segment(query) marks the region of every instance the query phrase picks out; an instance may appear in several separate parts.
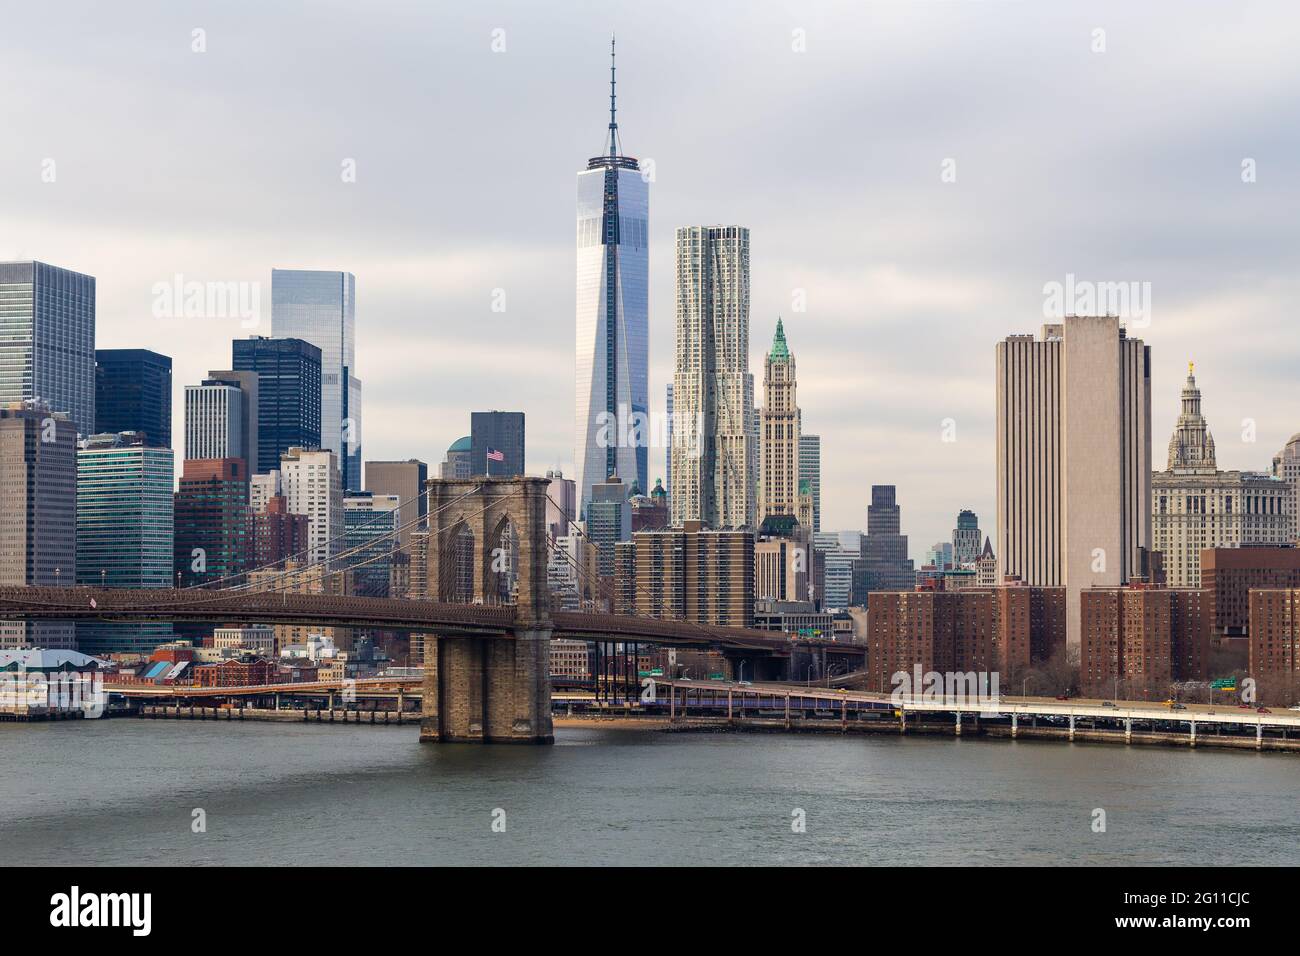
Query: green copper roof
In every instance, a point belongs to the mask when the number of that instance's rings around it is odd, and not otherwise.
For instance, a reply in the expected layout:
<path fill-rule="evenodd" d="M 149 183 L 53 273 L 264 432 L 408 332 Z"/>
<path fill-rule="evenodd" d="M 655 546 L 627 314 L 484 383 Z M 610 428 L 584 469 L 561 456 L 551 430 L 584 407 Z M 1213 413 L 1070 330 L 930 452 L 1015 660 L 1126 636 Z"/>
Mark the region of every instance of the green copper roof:
<path fill-rule="evenodd" d="M 784 333 L 783 328 L 782 320 L 778 318 L 773 344 L 769 354 L 772 359 L 788 359 L 790 355 Z"/>
<path fill-rule="evenodd" d="M 464 436 L 453 443 L 448 450 L 449 452 L 458 451 L 471 451 L 471 436 Z"/>

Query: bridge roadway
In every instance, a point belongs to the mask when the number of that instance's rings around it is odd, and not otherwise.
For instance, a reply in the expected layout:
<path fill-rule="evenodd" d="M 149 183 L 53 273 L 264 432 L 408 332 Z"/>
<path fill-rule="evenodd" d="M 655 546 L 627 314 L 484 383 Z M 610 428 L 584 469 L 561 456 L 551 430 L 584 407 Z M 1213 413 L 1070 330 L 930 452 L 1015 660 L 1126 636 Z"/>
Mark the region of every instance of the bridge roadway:
<path fill-rule="evenodd" d="M 1300 711 L 1278 710 L 1268 714 L 1229 705 L 1186 704 L 1186 710 L 1172 710 L 1162 703 L 1124 701 L 1107 708 L 1100 699 L 1073 699 L 1065 702 L 1047 698 L 1002 697 L 995 703 L 963 703 L 902 699 L 897 705 L 888 694 L 830 689 L 791 683 L 742 683 L 727 681 L 654 678 L 656 704 L 668 704 L 674 690 L 679 701 L 693 709 L 725 709 L 729 695 L 734 705 L 775 710 L 790 709 L 796 711 L 836 710 L 847 704 L 857 711 L 902 712 L 909 714 L 975 715 L 985 717 L 1068 718 L 1244 725 L 1282 731 L 1300 731 Z M 182 699 L 261 696 L 275 693 L 317 695 L 343 691 L 346 682 L 337 680 L 233 687 L 195 687 L 105 683 L 105 690 L 129 698 L 173 698 Z M 421 695 L 422 679 L 417 677 L 380 677 L 350 681 L 349 688 L 363 698 L 402 694 L 417 700 Z M 566 692 L 553 693 L 554 701 L 580 700 L 585 697 Z"/>
<path fill-rule="evenodd" d="M 363 628 L 434 633 L 441 637 L 484 636 L 510 640 L 518 624 L 514 606 L 240 590 L 173 589 L 119 589 L 1 586 L 0 591 L 0 620 L 202 621 L 209 622 L 272 623 Z M 670 646 L 701 646 L 787 658 L 795 645 L 786 635 L 760 630 L 698 624 L 644 617 L 580 612 L 552 611 L 552 638 L 656 644 Z M 853 644 L 800 641 L 798 645 L 851 651 Z"/>

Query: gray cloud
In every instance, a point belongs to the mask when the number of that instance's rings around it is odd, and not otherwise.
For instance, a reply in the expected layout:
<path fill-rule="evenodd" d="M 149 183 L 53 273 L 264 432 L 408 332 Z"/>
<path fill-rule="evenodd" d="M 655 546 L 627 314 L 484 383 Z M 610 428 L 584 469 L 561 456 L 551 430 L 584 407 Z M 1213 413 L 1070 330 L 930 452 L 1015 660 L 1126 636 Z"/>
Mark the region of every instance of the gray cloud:
<path fill-rule="evenodd" d="M 661 405 L 673 347 L 672 230 L 686 223 L 742 222 L 753 230 L 752 364 L 757 375 L 779 313 L 797 357 L 805 428 L 823 435 L 825 526 L 863 527 L 871 482 L 897 483 L 914 555 L 950 533 L 958 509 L 972 506 L 993 531 L 993 343 L 1042 324 L 1043 283 L 1076 277 L 1152 282 L 1153 324 L 1139 334 L 1153 346 L 1156 461 L 1173 424 L 1186 360 L 1195 359 L 1223 466 L 1262 468 L 1300 421 L 1290 388 L 1299 348 L 1294 330 L 1299 72 L 1291 44 L 1300 17 L 1284 2 L 744 4 L 299 4 L 52 3 L 11 9 L 0 42 L 0 74 L 6 82 L 6 148 L 0 156 L 0 255 L 37 257 L 98 276 L 101 346 L 146 345 L 174 355 L 178 385 L 227 363 L 237 323 L 152 319 L 150 286 L 179 272 L 188 278 L 261 281 L 267 307 L 271 267 L 345 268 L 356 274 L 366 457 L 440 457 L 477 407 L 526 410 L 531 470 L 573 462 L 573 178 L 604 137 L 608 33 L 619 32 L 621 124 L 627 151 L 656 162 L 651 201 L 651 401 Z M 1258 443 L 1239 441 L 1240 420 L 1258 421 Z M 942 418 L 958 420 L 958 442 L 939 441 Z M 1258 161 L 1258 183 L 1240 182 L 1242 158 Z M 207 53 L 190 52 L 192 29 L 207 30 Z M 57 160 L 57 183 L 40 182 L 42 159 Z M 492 289 L 507 290 L 507 312 L 490 312 Z M 357 183 L 340 182 L 343 159 L 357 160 Z M 793 289 L 807 290 L 808 312 L 791 312 Z M 939 181 L 944 158 L 957 161 L 957 182 Z M 1096 27 L 1106 30 L 1106 53 L 1089 51 Z M 791 51 L 792 30 L 806 30 L 807 52 Z M 490 52 L 495 28 L 505 29 L 506 53 Z"/>

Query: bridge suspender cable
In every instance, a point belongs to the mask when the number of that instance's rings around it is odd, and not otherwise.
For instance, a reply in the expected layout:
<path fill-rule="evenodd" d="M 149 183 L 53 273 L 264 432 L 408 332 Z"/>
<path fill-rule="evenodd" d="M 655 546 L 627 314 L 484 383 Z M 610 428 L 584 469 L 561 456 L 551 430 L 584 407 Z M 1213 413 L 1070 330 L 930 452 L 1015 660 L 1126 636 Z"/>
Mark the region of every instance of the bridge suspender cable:
<path fill-rule="evenodd" d="M 181 590 L 202 589 L 211 590 L 213 585 L 259 571 L 273 569 L 288 561 L 296 559 L 324 547 L 328 548 L 338 541 L 345 540 L 348 532 L 344 530 L 321 544 L 306 548 L 277 561 L 269 562 L 261 566 L 250 568 L 208 581 L 188 586 Z M 422 520 L 427 520 L 427 516 L 423 518 L 417 515 L 415 519 L 401 524 L 397 529 L 349 551 L 333 556 L 330 560 L 336 560 L 372 544 L 374 540 L 378 540 L 418 526 Z M 443 505 L 436 513 L 478 492 L 483 487 L 480 483 L 476 488 Z M 362 527 L 374 521 L 385 513 L 377 511 Z M 321 562 L 314 562 L 300 570 L 307 570 Z"/>
<path fill-rule="evenodd" d="M 219 603 L 234 594 L 247 592 L 258 594 L 289 593 L 299 586 L 301 580 L 292 580 L 300 575 L 304 575 L 321 566 L 319 562 L 303 568 L 277 573 L 266 587 L 246 585 L 222 589 L 182 589 L 205 591 L 213 596 L 206 599 L 187 599 L 172 606 L 189 608 L 198 604 Z M 397 547 L 383 554 L 372 556 L 343 570 L 353 570 L 403 551 L 400 542 Z M 517 491 L 494 499 L 474 513 L 464 516 L 468 518 L 476 517 L 502 501 L 518 496 L 521 492 Z M 367 548 L 384 537 L 393 537 L 398 532 L 390 532 L 367 543 Z M 462 496 L 446 504 L 432 514 L 436 514 L 467 496 Z M 355 553 L 359 548 L 345 553 Z M 159 606 L 169 607 L 165 602 Z"/>

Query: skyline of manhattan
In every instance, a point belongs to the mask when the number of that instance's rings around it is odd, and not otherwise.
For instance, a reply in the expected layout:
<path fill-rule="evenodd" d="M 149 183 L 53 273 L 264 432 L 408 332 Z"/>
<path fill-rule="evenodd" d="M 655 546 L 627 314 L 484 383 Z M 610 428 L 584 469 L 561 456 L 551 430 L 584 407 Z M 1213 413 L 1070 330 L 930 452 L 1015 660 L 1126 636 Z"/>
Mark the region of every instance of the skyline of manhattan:
<path fill-rule="evenodd" d="M 232 338 L 269 333 L 270 268 L 341 269 L 357 275 L 358 371 L 367 384 L 363 455 L 368 459 L 419 457 L 435 465 L 476 408 L 522 409 L 529 416 L 529 471 L 559 466 L 572 476 L 572 171 L 600 146 L 608 31 L 619 32 L 621 130 L 628 154 L 656 160 L 650 244 L 650 407 L 661 412 L 672 352 L 672 233 L 680 225 L 735 221 L 754 235 L 751 367 L 760 362 L 779 313 L 798 361 L 805 427 L 823 441 L 823 529 L 861 528 L 871 483 L 896 484 L 914 557 L 949 535 L 959 508 L 974 508 L 986 533 L 993 525 L 992 411 L 994 343 L 1011 333 L 1034 333 L 1044 322 L 1042 285 L 1073 275 L 1084 281 L 1152 282 L 1152 322 L 1135 333 L 1153 347 L 1153 433 L 1158 450 L 1173 426 L 1186 360 L 1195 360 L 1222 467 L 1262 470 L 1297 426 L 1279 392 L 1296 340 L 1284 332 L 1282 304 L 1294 284 L 1278 263 L 1294 252 L 1294 236 L 1267 234 L 1296 188 L 1283 174 L 1287 146 L 1261 106 L 1235 119 L 1245 127 L 1230 137 L 1215 121 L 1252 77 L 1245 67 L 1215 90 L 1230 102 L 1195 101 L 1154 75 L 1142 81 L 1180 106 L 1149 144 L 1122 136 L 1062 135 L 1059 152 L 1098 150 L 1109 158 L 1095 165 L 1009 151 L 1005 139 L 976 147 L 951 108 L 975 91 L 959 86 L 923 95 L 911 117 L 892 117 L 860 151 L 835 147 L 852 134 L 844 115 L 792 114 L 784 106 L 813 103 L 816 77 L 843 76 L 846 51 L 831 23 L 806 16 L 806 52 L 791 50 L 791 26 L 756 19 L 737 35 L 745 56 L 761 48 L 788 88 L 765 99 L 758 65 L 727 73 L 735 48 L 720 48 L 712 76 L 751 83 L 755 129 L 707 98 L 673 95 L 668 49 L 654 24 L 628 15 L 539 49 L 529 12 L 502 18 L 507 50 L 491 53 L 491 25 L 470 22 L 426 40 L 453 48 L 497 135 L 486 145 L 466 123 L 445 126 L 444 154 L 424 158 L 472 176 L 473 188 L 448 188 L 456 177 L 419 175 L 401 148 L 410 129 L 355 112 L 367 134 L 345 134 L 325 92 L 301 88 L 307 142 L 255 135 L 271 159 L 255 161 L 238 136 L 196 138 L 194 153 L 86 156 L 98 137 L 41 135 L 20 108 L 16 127 L 42 155 L 4 157 L 3 258 L 32 257 L 97 276 L 100 348 L 146 346 L 174 356 L 181 385 L 226 362 Z M 1149 17 L 1108 13 L 1108 51 L 1088 52 L 1090 19 L 1048 30 L 1058 64 L 1109 121 L 1123 121 L 1116 71 L 1150 67 Z M 151 286 L 180 272 L 189 280 L 262 282 L 262 326 L 250 330 L 222 320 L 153 320 Z M 271 68 L 242 35 L 237 51 L 212 19 L 204 55 L 189 52 L 189 25 L 176 34 L 172 73 L 184 94 L 230 96 L 239 68 Z M 968 57 L 992 55 L 961 28 L 990 27 L 998 10 L 893 11 L 897 22 L 951 18 L 939 35 Z M 1194 123 L 1219 144 L 1216 156 L 1169 157 Z M 1018 231 L 1001 221 L 968 222 L 996 210 L 1029 217 L 1028 252 L 1014 252 Z M 134 167 L 138 188 L 107 190 L 123 163 Z M 1238 162 L 1249 155 L 1259 162 L 1259 181 L 1243 184 Z M 663 449 L 651 449 L 648 481 L 663 476 Z M 339 182 L 339 162 L 356 158 L 357 182 Z M 1105 168 L 1128 192 L 1087 182 Z M 57 181 L 40 182 L 40 159 L 58 161 Z M 1241 419 L 1256 419 L 1258 441 L 1240 442 Z M 982 103 L 981 120 L 1025 104 Z M 941 443 L 942 420 L 956 419 L 957 442 Z M 941 181 L 941 163 L 956 159 L 956 182 Z M 308 52 L 290 50 L 296 65 L 320 68 Z M 796 289 L 806 290 L 808 312 L 791 311 Z M 116 76 L 118 83 L 144 80 L 148 66 Z M 508 296 L 504 314 L 489 309 L 497 288 Z M 869 117 L 890 113 L 891 104 L 878 94 Z M 838 208 L 808 169 L 824 171 Z M 181 27 L 163 14 L 145 32 Z M 42 53 L 40 39 L 20 52 L 19 62 Z M 162 110 L 183 125 L 211 120 Z M 1046 214 L 1055 202 L 1074 210 L 1057 218 Z M 393 186 L 414 200 L 401 208 Z M 1188 199 L 1186 211 L 1161 208 Z"/>

